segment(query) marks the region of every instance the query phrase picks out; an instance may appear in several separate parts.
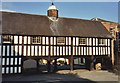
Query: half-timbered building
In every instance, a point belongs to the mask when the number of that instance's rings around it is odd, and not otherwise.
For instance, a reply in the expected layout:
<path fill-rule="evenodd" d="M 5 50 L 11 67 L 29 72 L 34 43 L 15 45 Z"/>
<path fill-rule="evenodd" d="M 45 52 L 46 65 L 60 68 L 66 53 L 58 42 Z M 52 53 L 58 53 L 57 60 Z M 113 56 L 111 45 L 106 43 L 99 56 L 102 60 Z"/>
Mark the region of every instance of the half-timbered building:
<path fill-rule="evenodd" d="M 46 59 L 47 61 L 48 67 L 48 71 L 50 71 L 50 64 L 52 60 L 55 60 L 59 58 L 65 58 L 70 60 L 70 69 L 73 70 L 74 68 L 74 59 L 77 58 L 85 58 L 85 63 L 90 67 L 88 68 L 93 69 L 94 64 L 94 60 L 97 58 L 103 58 L 99 61 L 103 64 L 105 63 L 108 64 L 108 62 L 104 59 L 109 57 L 111 61 L 111 35 L 102 24 L 102 23 L 95 21 L 87 20 L 83 19 L 71 18 L 58 17 L 58 11 L 56 7 L 55 7 L 53 3 L 48 9 L 48 16 L 40 15 L 27 14 L 23 13 L 12 12 L 0 12 L 1 13 L 2 13 L 2 22 L 1 20 L 2 28 L 2 33 L 0 37 L 1 41 L 0 42 L 0 47 L 2 58 L 2 72 L 3 74 L 16 73 L 21 73 L 24 68 L 24 62 L 29 59 L 36 60 L 36 68 L 39 64 L 39 60 L 42 59 Z M 27 64 L 30 65 L 32 64 Z"/>

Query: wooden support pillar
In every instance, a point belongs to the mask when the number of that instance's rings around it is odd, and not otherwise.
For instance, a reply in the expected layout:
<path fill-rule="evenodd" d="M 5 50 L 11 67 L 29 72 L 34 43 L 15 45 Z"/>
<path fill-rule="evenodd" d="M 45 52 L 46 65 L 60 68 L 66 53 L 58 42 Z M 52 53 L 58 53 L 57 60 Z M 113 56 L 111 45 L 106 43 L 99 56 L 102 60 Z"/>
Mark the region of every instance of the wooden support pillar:
<path fill-rule="evenodd" d="M 51 71 L 51 67 L 50 60 L 47 60 L 47 68 L 49 74 Z"/>
<path fill-rule="evenodd" d="M 54 66 L 54 72 L 58 71 L 57 70 L 57 59 L 55 59 Z"/>
<path fill-rule="evenodd" d="M 80 61 L 78 57 L 78 64 L 80 64 Z"/>
<path fill-rule="evenodd" d="M 90 70 L 94 70 L 94 58 L 92 54 L 90 61 Z"/>
<path fill-rule="evenodd" d="M 39 71 L 39 59 L 36 60 L 37 64 L 37 71 Z"/>
<path fill-rule="evenodd" d="M 24 36 L 22 36 L 22 49 L 21 62 L 21 73 L 24 73 L 24 67 L 23 69 L 24 61 L 25 61 L 24 58 L 24 54 L 23 56 L 24 52 Z M 14 41 L 14 35 L 13 37 L 13 43 Z"/>
<path fill-rule="evenodd" d="M 51 71 L 51 49 L 50 40 L 50 36 L 49 38 L 49 53 L 47 63 L 47 68 L 49 74 Z"/>
<path fill-rule="evenodd" d="M 89 58 L 85 58 L 85 63 L 86 69 L 90 70 L 90 62 Z"/>
<path fill-rule="evenodd" d="M 23 66 L 24 60 L 22 55 L 21 59 L 22 57 L 21 62 L 21 73 L 25 73 L 24 72 Z"/>
<path fill-rule="evenodd" d="M 91 41 L 92 39 L 91 43 L 92 49 L 92 54 L 90 60 L 90 70 L 94 70 L 94 58 L 93 51 L 94 53 L 93 46 L 93 42 L 94 42 L 92 37 Z"/>
<path fill-rule="evenodd" d="M 73 52 L 73 37 L 71 37 L 71 51 L 70 64 L 70 70 L 73 71 L 74 69 L 74 63 L 73 59 L 74 61 Z"/>
<path fill-rule="evenodd" d="M 92 57 L 88 58 L 85 58 L 85 63 L 86 69 L 91 70 L 89 71 L 94 70 L 94 62 L 92 58 Z"/>
<path fill-rule="evenodd" d="M 67 65 L 67 61 L 65 57 L 65 65 Z"/>
<path fill-rule="evenodd" d="M 83 58 L 81 58 L 81 63 L 83 63 Z"/>
<path fill-rule="evenodd" d="M 73 71 L 74 69 L 74 61 L 72 60 L 74 60 L 72 56 L 71 55 L 70 66 L 70 70 Z"/>

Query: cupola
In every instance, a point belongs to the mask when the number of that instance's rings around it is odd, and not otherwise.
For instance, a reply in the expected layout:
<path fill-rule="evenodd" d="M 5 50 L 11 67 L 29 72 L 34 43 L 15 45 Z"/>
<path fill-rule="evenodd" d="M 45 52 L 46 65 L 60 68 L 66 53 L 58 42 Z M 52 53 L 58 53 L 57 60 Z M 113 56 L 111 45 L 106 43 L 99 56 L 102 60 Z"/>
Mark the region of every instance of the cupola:
<path fill-rule="evenodd" d="M 54 4 L 53 1 L 52 3 L 49 7 L 47 11 L 47 16 L 53 19 L 57 19 L 58 17 L 58 10 Z"/>

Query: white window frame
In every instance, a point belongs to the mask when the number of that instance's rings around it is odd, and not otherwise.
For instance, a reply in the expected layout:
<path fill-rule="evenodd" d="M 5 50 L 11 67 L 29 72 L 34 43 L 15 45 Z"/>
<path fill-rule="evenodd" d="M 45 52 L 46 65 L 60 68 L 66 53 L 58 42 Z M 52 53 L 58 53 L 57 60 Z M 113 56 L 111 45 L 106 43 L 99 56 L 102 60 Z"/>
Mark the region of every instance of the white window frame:
<path fill-rule="evenodd" d="M 85 38 L 79 38 L 79 43 L 78 41 L 79 45 L 87 45 L 87 39 Z"/>
<path fill-rule="evenodd" d="M 32 44 L 41 44 L 41 38 L 42 40 L 41 36 L 33 36 L 32 39 Z"/>
<path fill-rule="evenodd" d="M 65 45 L 65 37 L 57 37 L 57 45 Z"/>
<path fill-rule="evenodd" d="M 105 39 L 98 39 L 98 44 L 101 45 L 105 45 Z"/>

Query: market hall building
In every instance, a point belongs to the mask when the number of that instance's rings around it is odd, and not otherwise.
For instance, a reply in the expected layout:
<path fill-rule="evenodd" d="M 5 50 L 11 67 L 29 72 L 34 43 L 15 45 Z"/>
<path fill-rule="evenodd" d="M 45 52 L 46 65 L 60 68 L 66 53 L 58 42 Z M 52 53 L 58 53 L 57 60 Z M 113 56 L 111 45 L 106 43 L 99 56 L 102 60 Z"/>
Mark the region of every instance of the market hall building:
<path fill-rule="evenodd" d="M 112 61 L 111 44 L 111 39 L 112 39 L 111 35 L 106 29 L 103 25 L 102 23 L 95 21 L 81 19 L 60 17 L 58 15 L 59 12 L 55 5 L 52 2 L 52 5 L 48 8 L 47 15 L 48 16 L 40 15 L 26 14 L 22 13 L 12 12 L 0 12 L 2 15 L 2 22 L 1 20 L 2 28 L 2 33 L 0 37 L 1 41 L 0 43 L 0 47 L 2 58 L 2 73 L 5 74 L 18 73 L 22 73 L 25 68 L 30 68 L 34 67 L 35 68 L 39 68 L 40 62 L 40 60 L 45 59 L 47 62 L 47 68 L 48 72 L 51 72 L 51 62 L 54 61 L 54 68 L 56 71 L 57 67 L 57 59 L 62 58 L 64 58 L 70 66 L 70 70 L 74 70 L 74 65 L 76 61 L 76 59 L 78 59 L 78 63 L 79 65 L 79 60 L 85 63 L 86 68 L 91 70 L 94 69 L 95 64 L 97 63 L 101 63 L 101 65 L 105 65 L 109 67 L 110 67 Z"/>

